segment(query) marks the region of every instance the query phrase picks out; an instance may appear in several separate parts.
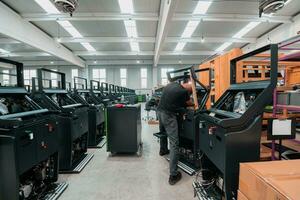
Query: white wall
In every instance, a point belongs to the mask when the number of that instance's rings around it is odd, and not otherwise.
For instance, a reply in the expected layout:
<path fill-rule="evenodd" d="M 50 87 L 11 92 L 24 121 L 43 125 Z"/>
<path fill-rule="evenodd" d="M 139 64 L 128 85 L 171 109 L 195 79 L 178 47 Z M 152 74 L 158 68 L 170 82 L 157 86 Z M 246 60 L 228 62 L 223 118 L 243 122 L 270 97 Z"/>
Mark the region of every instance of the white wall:
<path fill-rule="evenodd" d="M 147 65 L 143 66 L 139 65 L 127 66 L 108 66 L 96 65 L 88 66 L 88 68 L 79 68 L 75 66 L 59 66 L 51 65 L 42 67 L 50 69 L 55 69 L 66 74 L 66 81 L 71 83 L 71 69 L 79 69 L 79 76 L 85 77 L 89 79 L 93 77 L 92 72 L 93 69 L 97 69 L 106 68 L 106 79 L 108 83 L 111 83 L 116 85 L 120 85 L 120 68 L 127 68 L 127 88 L 135 89 L 138 94 L 142 94 L 151 93 L 153 87 L 157 86 L 161 84 L 161 68 L 173 68 L 175 69 L 188 67 L 184 65 L 158 65 L 158 68 L 153 69 L 152 65 Z M 147 84 L 149 86 L 145 89 L 141 89 L 141 78 L 140 69 L 142 68 L 148 68 L 148 80 Z M 40 67 L 34 66 L 25 66 L 24 69 L 36 69 Z"/>

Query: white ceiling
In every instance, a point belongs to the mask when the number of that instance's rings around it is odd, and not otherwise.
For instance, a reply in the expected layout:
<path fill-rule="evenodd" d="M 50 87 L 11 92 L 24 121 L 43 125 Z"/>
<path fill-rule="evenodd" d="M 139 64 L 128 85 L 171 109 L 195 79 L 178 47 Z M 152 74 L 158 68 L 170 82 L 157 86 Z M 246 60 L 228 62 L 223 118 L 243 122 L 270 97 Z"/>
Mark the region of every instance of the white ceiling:
<path fill-rule="evenodd" d="M 81 57 L 84 61 L 99 60 L 152 60 L 155 49 L 155 40 L 159 24 L 158 21 L 160 13 L 161 0 L 133 0 L 134 11 L 142 16 L 152 15 L 158 19 L 136 20 L 137 33 L 138 37 L 148 37 L 154 41 L 150 42 L 139 42 L 140 51 L 139 55 L 134 54 L 127 55 L 131 50 L 129 42 L 124 41 L 116 42 L 91 42 L 90 44 L 98 51 L 105 54 L 103 56 L 99 55 L 85 55 L 86 49 L 79 43 L 61 43 L 66 47 L 73 52 Z M 171 37 L 177 37 L 178 41 L 164 42 L 162 48 L 161 61 L 172 60 L 176 63 L 179 60 L 201 61 L 211 55 L 195 55 L 195 52 L 213 52 L 226 41 L 218 42 L 190 42 L 185 45 L 182 53 L 172 54 L 184 30 L 189 19 L 185 20 L 172 20 L 169 22 L 170 28 L 167 35 L 167 39 Z M 104 37 L 119 37 L 126 38 L 127 34 L 123 20 L 115 20 L 111 19 L 101 20 L 93 18 L 89 20 L 71 20 L 72 25 L 78 30 L 83 37 Z M 212 21 L 201 21 L 192 36 L 200 38 L 213 37 L 230 38 L 249 23 L 249 21 L 226 21 L 221 19 Z M 250 15 L 258 16 L 258 0 L 236 1 L 238 0 L 214 0 L 206 14 L 211 15 L 223 14 Z M 20 43 L 5 42 L 2 39 L 9 37 L 0 34 L 0 48 L 8 51 L 14 54 L 16 60 L 22 61 L 35 60 L 43 61 L 61 60 L 55 57 L 36 54 L 41 51 L 28 45 Z M 74 17 L 84 13 L 92 14 L 94 13 L 111 14 L 116 16 L 120 15 L 120 10 L 118 0 L 80 0 L 78 10 L 74 13 Z M 16 12 L 22 16 L 26 16 L 34 14 L 40 14 L 43 16 L 47 16 L 44 10 L 33 0 L 0 0 Z M 61 27 L 55 20 L 45 21 L 39 21 L 33 20 L 32 23 L 47 34 L 55 39 L 63 37 L 71 38 L 72 36 Z M 196 6 L 198 1 L 194 0 L 179 0 L 174 16 L 184 15 L 191 15 Z M 243 37 L 246 38 L 258 38 L 263 34 L 276 27 L 281 23 L 263 22 Z M 300 0 L 294 0 L 283 9 L 273 16 L 293 16 L 300 12 Z M 248 43 L 233 43 L 227 50 L 233 47 L 242 47 Z M 112 52 L 118 52 L 115 56 Z M 193 52 L 190 56 L 188 52 Z M 17 53 L 21 53 L 19 57 Z"/>

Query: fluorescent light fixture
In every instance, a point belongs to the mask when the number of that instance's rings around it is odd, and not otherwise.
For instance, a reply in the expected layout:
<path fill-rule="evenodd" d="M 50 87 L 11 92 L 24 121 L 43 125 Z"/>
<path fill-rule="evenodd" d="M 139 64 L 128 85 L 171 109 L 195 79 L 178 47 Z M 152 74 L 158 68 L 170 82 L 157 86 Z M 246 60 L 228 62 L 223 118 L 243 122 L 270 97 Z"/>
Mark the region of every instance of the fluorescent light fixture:
<path fill-rule="evenodd" d="M 218 52 L 222 52 L 231 45 L 233 44 L 230 42 L 225 42 L 225 43 L 220 46 L 220 47 L 215 50 Z"/>
<path fill-rule="evenodd" d="M 92 47 L 90 43 L 86 42 L 81 42 L 80 44 L 85 47 L 88 51 L 96 51 L 94 47 Z"/>
<path fill-rule="evenodd" d="M 189 21 L 186 26 L 181 36 L 181 38 L 190 38 L 193 34 L 200 22 L 201 21 Z M 196 8 L 194 10 L 193 14 L 205 14 L 209 8 L 212 2 L 210 1 L 199 1 L 197 4 Z M 176 51 L 182 51 L 186 44 L 186 42 L 179 42 L 176 47 L 175 50 Z"/>
<path fill-rule="evenodd" d="M 184 48 L 186 44 L 186 42 L 181 42 L 177 43 L 175 50 L 176 51 L 182 51 Z"/>
<path fill-rule="evenodd" d="M 60 14 L 59 10 L 50 2 L 52 1 L 46 0 L 35 0 L 36 3 L 48 13 L 51 14 Z"/>
<path fill-rule="evenodd" d="M 97 61 L 92 62 L 95 64 L 97 64 Z"/>
<path fill-rule="evenodd" d="M 182 64 L 182 60 L 177 61 L 180 63 L 178 64 Z"/>
<path fill-rule="evenodd" d="M 136 24 L 135 20 L 124 20 L 124 23 L 127 34 L 128 37 L 132 37 L 136 38 L 137 36 L 137 31 Z"/>
<path fill-rule="evenodd" d="M 138 60 L 135 62 L 138 64 L 141 62 Z"/>
<path fill-rule="evenodd" d="M 118 0 L 119 5 L 120 7 L 121 13 L 133 14 L 134 13 L 133 4 L 132 0 Z"/>
<path fill-rule="evenodd" d="M 50 64 L 54 64 L 53 60 L 52 62 L 51 60 Z"/>
<path fill-rule="evenodd" d="M 195 9 L 194 10 L 193 14 L 205 14 L 209 8 L 212 2 L 210 1 L 199 1 Z"/>
<path fill-rule="evenodd" d="M 251 22 L 249 23 L 237 33 L 232 37 L 234 38 L 242 38 L 244 36 L 254 28 L 260 24 L 262 22 Z"/>
<path fill-rule="evenodd" d="M 10 52 L 1 48 L 0 49 L 0 53 L 1 53 L 5 54 L 10 53 Z"/>
<path fill-rule="evenodd" d="M 200 22 L 198 21 L 189 21 L 184 30 L 184 31 L 181 36 L 183 38 L 190 38 L 196 29 L 198 25 Z"/>
<path fill-rule="evenodd" d="M 131 50 L 137 52 L 139 52 L 140 51 L 138 42 L 132 42 L 134 41 L 130 42 Z"/>
<path fill-rule="evenodd" d="M 61 20 L 57 21 L 72 37 L 77 38 L 81 38 L 83 37 L 75 27 L 68 21 L 59 21 Z"/>

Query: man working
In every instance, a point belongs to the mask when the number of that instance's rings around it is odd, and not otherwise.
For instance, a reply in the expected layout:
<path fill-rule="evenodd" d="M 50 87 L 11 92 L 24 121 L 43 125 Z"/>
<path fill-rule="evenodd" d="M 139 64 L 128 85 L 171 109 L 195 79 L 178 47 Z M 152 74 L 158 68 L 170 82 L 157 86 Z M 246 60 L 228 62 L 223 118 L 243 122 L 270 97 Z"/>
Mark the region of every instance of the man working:
<path fill-rule="evenodd" d="M 169 184 L 172 185 L 176 184 L 181 178 L 181 173 L 177 169 L 179 145 L 178 126 L 177 118 L 187 106 L 193 106 L 193 103 L 189 95 L 192 93 L 192 86 L 190 82 L 182 83 L 172 82 L 167 85 L 163 90 L 157 110 L 158 115 L 160 132 L 165 132 L 169 138 L 170 156 L 170 171 Z M 162 156 L 168 154 L 169 152 L 167 144 L 167 137 L 160 139 L 160 155 Z"/>

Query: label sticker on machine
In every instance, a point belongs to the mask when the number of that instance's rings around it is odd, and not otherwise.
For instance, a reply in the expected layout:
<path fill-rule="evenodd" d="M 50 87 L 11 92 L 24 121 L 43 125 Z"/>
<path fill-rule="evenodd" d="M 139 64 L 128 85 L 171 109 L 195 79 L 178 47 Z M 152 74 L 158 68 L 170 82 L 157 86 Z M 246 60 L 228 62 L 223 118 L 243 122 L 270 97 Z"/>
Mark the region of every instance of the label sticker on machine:
<path fill-rule="evenodd" d="M 284 120 L 274 119 L 273 121 L 272 128 L 273 132 L 272 134 L 276 136 L 283 135 L 291 135 L 292 129 L 292 120 Z"/>

